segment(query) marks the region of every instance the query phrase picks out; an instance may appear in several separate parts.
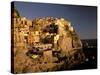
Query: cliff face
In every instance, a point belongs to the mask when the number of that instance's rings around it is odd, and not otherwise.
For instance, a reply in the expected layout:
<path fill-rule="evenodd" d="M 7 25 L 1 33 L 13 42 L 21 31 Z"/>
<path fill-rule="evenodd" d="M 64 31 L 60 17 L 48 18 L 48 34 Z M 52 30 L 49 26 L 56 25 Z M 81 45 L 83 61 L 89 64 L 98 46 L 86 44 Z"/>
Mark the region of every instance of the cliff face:
<path fill-rule="evenodd" d="M 71 27 L 71 22 L 67 20 L 63 19 L 65 18 L 59 18 L 48 17 L 44 18 L 37 18 L 32 21 L 29 20 L 25 18 L 13 18 L 13 23 L 14 27 L 12 29 L 12 35 L 14 39 L 13 38 L 14 43 L 11 45 L 13 45 L 13 49 L 12 49 L 14 53 L 14 73 L 34 72 L 38 72 L 55 71 L 60 69 L 64 70 L 65 68 L 66 70 L 69 69 L 75 65 L 80 64 L 83 62 L 84 62 L 84 54 L 82 51 L 82 44 L 80 40 L 80 39 L 76 33 L 72 25 Z"/>

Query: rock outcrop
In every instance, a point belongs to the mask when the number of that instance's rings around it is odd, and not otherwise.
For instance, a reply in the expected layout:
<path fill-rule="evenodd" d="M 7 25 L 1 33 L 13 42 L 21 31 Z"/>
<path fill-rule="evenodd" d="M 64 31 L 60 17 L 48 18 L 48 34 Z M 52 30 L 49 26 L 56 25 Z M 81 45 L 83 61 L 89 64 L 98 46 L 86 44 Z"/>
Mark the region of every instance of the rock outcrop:
<path fill-rule="evenodd" d="M 79 37 L 78 36 L 75 31 L 75 30 L 71 24 L 71 22 L 63 18 L 57 18 L 49 17 L 41 18 L 37 18 L 32 21 L 25 18 L 17 17 L 13 17 L 12 20 L 12 40 L 12 51 L 14 54 L 12 61 L 14 61 L 14 64 L 12 65 L 14 68 L 14 73 L 21 73 L 38 72 L 56 71 L 59 70 L 66 70 L 70 69 L 75 65 L 81 64 L 84 60 L 85 57 L 83 52 L 82 51 L 82 44 Z"/>

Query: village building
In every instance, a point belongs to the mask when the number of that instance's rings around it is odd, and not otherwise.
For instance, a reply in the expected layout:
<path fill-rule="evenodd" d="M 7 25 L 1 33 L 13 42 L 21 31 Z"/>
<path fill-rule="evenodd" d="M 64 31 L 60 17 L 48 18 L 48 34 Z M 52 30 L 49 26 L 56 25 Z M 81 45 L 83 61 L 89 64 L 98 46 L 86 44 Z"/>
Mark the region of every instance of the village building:
<path fill-rule="evenodd" d="M 30 20 L 24 17 L 21 17 L 15 12 L 12 18 L 12 26 L 11 30 L 13 38 L 12 41 L 13 41 L 12 46 L 14 51 L 14 55 L 15 55 L 19 52 L 21 52 L 18 54 L 21 54 L 26 57 L 26 55 L 27 55 L 33 59 L 35 61 L 36 58 L 38 61 L 39 57 L 40 59 L 42 58 L 44 59 L 40 62 L 48 63 L 52 63 L 53 65 L 53 62 L 58 61 L 59 61 L 60 58 L 62 61 L 62 58 L 67 57 L 67 58 L 72 56 L 70 55 L 71 53 L 74 58 L 75 51 L 77 52 L 78 50 L 82 50 L 82 44 L 73 27 L 72 25 L 71 27 L 71 22 L 62 18 L 44 17 L 46 18 L 37 18 L 33 20 Z M 18 56 L 14 57 L 16 58 Z M 53 59 L 55 58 L 56 60 Z M 23 56 L 22 58 L 24 58 Z M 15 60 L 17 59 L 13 59 Z M 83 60 L 83 57 L 82 58 Z"/>

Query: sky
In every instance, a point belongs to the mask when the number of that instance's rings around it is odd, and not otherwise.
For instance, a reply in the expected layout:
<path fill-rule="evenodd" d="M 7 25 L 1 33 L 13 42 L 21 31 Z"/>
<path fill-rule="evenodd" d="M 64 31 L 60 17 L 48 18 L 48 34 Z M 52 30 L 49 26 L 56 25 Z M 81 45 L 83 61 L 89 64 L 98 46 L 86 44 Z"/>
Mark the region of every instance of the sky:
<path fill-rule="evenodd" d="M 62 17 L 69 20 L 70 22 L 71 20 L 72 25 L 75 29 L 77 33 L 81 39 L 97 39 L 97 7 L 95 6 L 82 6 L 76 5 L 60 4 L 51 4 L 41 3 L 25 2 L 14 2 L 14 5 L 15 7 L 18 11 L 22 17 L 25 17 L 32 20 L 35 18 L 40 17 Z"/>

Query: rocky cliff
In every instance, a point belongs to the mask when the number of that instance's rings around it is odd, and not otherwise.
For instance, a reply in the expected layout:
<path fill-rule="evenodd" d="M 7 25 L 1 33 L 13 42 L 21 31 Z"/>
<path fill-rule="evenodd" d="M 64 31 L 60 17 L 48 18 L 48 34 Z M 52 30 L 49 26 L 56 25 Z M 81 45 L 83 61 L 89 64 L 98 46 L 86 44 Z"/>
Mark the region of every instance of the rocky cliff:
<path fill-rule="evenodd" d="M 56 71 L 59 70 L 66 70 L 70 69 L 75 65 L 76 65 L 80 64 L 84 62 L 84 58 L 85 58 L 84 54 L 82 51 L 82 44 L 80 40 L 80 39 L 75 31 L 75 30 L 71 24 L 71 23 L 69 20 L 62 18 L 47 17 L 41 18 L 37 18 L 33 20 L 32 21 L 25 18 L 17 17 L 13 17 L 15 18 L 12 18 L 13 23 L 11 24 L 13 25 L 12 30 L 12 37 L 13 35 L 12 42 L 13 40 L 12 46 L 12 50 L 14 53 L 14 57 L 12 60 L 14 64 L 15 65 L 11 65 L 14 67 L 14 73 L 21 73 L 38 72 Z"/>

